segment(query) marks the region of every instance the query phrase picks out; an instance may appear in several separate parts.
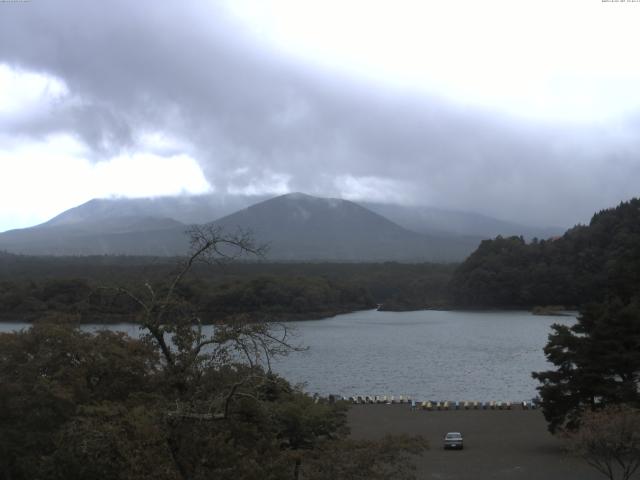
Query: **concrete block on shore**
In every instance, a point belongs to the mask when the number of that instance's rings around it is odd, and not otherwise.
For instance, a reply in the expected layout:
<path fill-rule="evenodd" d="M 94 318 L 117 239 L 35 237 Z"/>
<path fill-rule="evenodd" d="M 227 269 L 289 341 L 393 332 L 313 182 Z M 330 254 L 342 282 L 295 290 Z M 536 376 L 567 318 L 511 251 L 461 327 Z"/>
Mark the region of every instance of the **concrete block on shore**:
<path fill-rule="evenodd" d="M 444 411 L 453 410 L 510 410 L 514 409 L 525 410 L 533 410 L 538 406 L 532 401 L 514 401 L 516 402 L 498 400 L 484 401 L 468 401 L 470 400 L 458 401 L 442 400 L 438 401 L 434 400 L 412 401 L 409 396 L 379 395 L 368 395 L 364 396 L 360 395 L 347 397 L 335 395 L 330 395 L 326 398 L 320 398 L 315 394 L 314 399 L 315 403 L 328 401 L 330 403 L 342 400 L 354 404 L 382 404 L 391 405 L 403 403 L 408 403 L 413 409 L 417 408 L 428 411 L 440 410 Z"/>

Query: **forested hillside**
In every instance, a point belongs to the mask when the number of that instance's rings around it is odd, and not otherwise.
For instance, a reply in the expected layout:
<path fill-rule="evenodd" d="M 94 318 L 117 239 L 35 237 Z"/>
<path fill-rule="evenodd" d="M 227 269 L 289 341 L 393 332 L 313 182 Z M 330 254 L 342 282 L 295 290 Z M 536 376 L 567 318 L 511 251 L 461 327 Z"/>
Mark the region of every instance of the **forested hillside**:
<path fill-rule="evenodd" d="M 304 276 L 284 277 L 262 275 L 246 278 L 214 282 L 202 280 L 192 280 L 186 283 L 176 292 L 179 297 L 197 307 L 201 321 L 205 323 L 216 322 L 229 316 L 241 314 L 261 320 L 285 320 L 319 318 L 352 311 L 374 308 L 375 304 L 368 291 L 363 288 L 343 282 L 335 282 L 325 278 Z M 86 322 L 135 321 L 140 312 L 139 306 L 114 286 L 98 284 L 91 280 L 73 278 L 36 281 L 0 282 L 0 320 L 29 320 L 62 313 L 76 315 L 79 321 Z"/>
<path fill-rule="evenodd" d="M 351 311 L 374 308 L 378 304 L 384 304 L 387 309 L 414 309 L 444 305 L 447 301 L 447 285 L 455 265 L 386 263 L 368 264 L 328 263 L 246 263 L 227 264 L 220 268 L 204 264 L 194 266 L 194 275 L 182 285 L 179 294 L 198 308 L 202 322 L 215 321 L 231 314 L 244 314 L 263 319 L 283 320 L 319 318 Z M 75 314 L 81 322 L 133 320 L 138 312 L 134 302 L 110 287 L 123 287 L 148 282 L 153 285 L 166 279 L 175 268 L 179 258 L 97 256 L 91 257 L 34 257 L 0 253 L 0 320 L 28 320 L 55 313 Z"/>
<path fill-rule="evenodd" d="M 455 271 L 450 285 L 453 301 L 458 306 L 507 307 L 530 307 L 536 305 L 555 305 L 576 306 L 593 301 L 601 301 L 609 294 L 614 295 L 626 302 L 640 288 L 640 199 L 633 199 L 614 208 L 601 211 L 594 215 L 588 226 L 576 226 L 565 233 L 562 237 L 546 240 L 535 239 L 528 243 L 521 237 L 498 238 L 483 241 L 477 250 Z"/>

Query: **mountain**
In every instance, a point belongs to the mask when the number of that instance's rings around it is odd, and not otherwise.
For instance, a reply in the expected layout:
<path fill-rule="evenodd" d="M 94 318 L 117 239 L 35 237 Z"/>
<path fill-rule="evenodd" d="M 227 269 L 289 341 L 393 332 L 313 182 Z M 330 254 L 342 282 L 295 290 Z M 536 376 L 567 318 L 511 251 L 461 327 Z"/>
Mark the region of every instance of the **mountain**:
<path fill-rule="evenodd" d="M 126 198 L 94 199 L 63 212 L 45 223 L 33 227 L 8 231 L 0 234 L 0 249 L 23 254 L 42 255 L 85 255 L 96 254 L 159 255 L 182 255 L 188 250 L 188 240 L 184 233 L 190 224 L 206 223 L 263 199 L 259 196 L 225 195 L 197 195 L 191 196 L 146 198 L 130 199 Z"/>
<path fill-rule="evenodd" d="M 213 221 L 270 198 L 264 195 L 260 196 L 205 194 L 202 195 L 128 199 L 124 198 L 94 199 L 64 212 L 39 226 L 50 226 L 73 225 L 110 222 L 123 217 L 138 218 L 159 218 L 172 219 L 184 224 L 201 224 Z M 486 238 L 493 238 L 498 235 L 507 236 L 523 236 L 527 239 L 536 238 L 546 238 L 561 235 L 564 229 L 559 227 L 534 227 L 501 220 L 476 213 L 442 209 L 426 206 L 406 206 L 393 204 L 366 202 L 355 202 L 376 213 L 409 230 L 424 234 L 468 236 Z"/>
<path fill-rule="evenodd" d="M 468 212 L 456 212 L 427 207 L 415 207 L 376 203 L 355 203 L 344 200 L 313 197 L 305 194 L 291 194 L 269 199 L 259 196 L 209 194 L 193 196 L 128 199 L 123 198 L 95 199 L 61 213 L 45 223 L 29 228 L 0 233 L 0 248 L 12 252 L 29 254 L 76 255 L 99 254 L 175 255 L 184 254 L 189 246 L 184 231 L 189 225 L 214 222 L 230 230 L 239 227 L 252 230 L 259 241 L 271 244 L 269 259 L 277 260 L 398 261 L 460 261 L 473 251 L 482 239 L 510 235 L 545 238 L 559 234 L 559 229 L 535 229 Z"/>
<path fill-rule="evenodd" d="M 284 260 L 313 260 L 378 261 L 388 260 L 405 261 L 455 261 L 464 258 L 479 242 L 480 238 L 425 235 L 410 231 L 355 203 L 339 199 L 318 198 L 295 192 L 262 202 L 220 219 L 214 223 L 228 230 L 240 228 L 251 230 L 257 240 L 270 244 L 269 258 Z"/>
<path fill-rule="evenodd" d="M 402 261 L 460 261 L 476 247 L 481 238 L 443 233 L 424 235 L 408 230 L 357 204 L 344 200 L 320 198 L 302 194 L 289 194 L 260 202 L 218 219 L 214 223 L 228 230 L 240 228 L 251 230 L 258 242 L 270 244 L 268 260 Z M 247 201 L 247 197 L 229 197 L 225 203 L 215 203 L 212 196 L 131 200 L 124 199 L 94 200 L 64 212 L 49 221 L 34 227 L 0 233 L 0 248 L 11 252 L 29 254 L 75 255 L 102 254 L 176 255 L 186 253 L 188 245 L 184 232 L 190 223 L 212 221 L 217 213 Z"/>
<path fill-rule="evenodd" d="M 370 210 L 383 216 L 405 228 L 423 234 L 435 234 L 440 233 L 487 238 L 493 238 L 499 235 L 504 236 L 522 236 L 526 239 L 540 238 L 544 239 L 560 235 L 565 231 L 560 227 L 534 227 L 501 220 L 477 213 L 442 209 L 425 206 L 407 206 L 392 204 L 365 202 L 359 202 L 359 204 Z"/>
<path fill-rule="evenodd" d="M 184 224 L 201 224 L 210 222 L 268 198 L 267 196 L 225 195 L 206 194 L 187 196 L 171 196 L 148 198 L 123 198 L 93 199 L 77 207 L 71 208 L 39 226 L 54 226 L 83 224 L 87 222 L 101 222 L 119 218 L 128 217 L 133 218 L 138 217 L 169 218 Z"/>
<path fill-rule="evenodd" d="M 174 255 L 184 253 L 189 246 L 184 233 L 187 226 L 172 219 L 127 216 L 100 220 L 88 220 L 67 225 L 63 224 L 44 224 L 31 228 L 12 230 L 0 234 L 0 249 L 16 253 L 35 255 L 107 255 L 119 254 L 136 255 Z"/>

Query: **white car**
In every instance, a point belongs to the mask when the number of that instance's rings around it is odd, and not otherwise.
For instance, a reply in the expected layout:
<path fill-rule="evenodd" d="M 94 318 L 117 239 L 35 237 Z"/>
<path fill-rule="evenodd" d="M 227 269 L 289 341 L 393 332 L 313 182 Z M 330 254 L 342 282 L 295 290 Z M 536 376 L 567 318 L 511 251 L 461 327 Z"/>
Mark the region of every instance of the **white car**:
<path fill-rule="evenodd" d="M 444 440 L 444 449 L 463 449 L 463 435 L 459 432 L 450 432 L 445 435 Z"/>

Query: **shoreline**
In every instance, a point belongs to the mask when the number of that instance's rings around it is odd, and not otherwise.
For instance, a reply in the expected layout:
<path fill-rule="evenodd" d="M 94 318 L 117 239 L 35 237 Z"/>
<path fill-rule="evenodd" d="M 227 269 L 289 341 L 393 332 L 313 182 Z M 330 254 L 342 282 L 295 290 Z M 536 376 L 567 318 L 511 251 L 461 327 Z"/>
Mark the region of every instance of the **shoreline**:
<path fill-rule="evenodd" d="M 403 313 L 429 311 L 478 313 L 525 312 L 534 316 L 577 317 L 578 311 L 574 310 L 553 310 L 547 311 L 535 310 L 539 307 L 527 308 L 506 308 L 476 307 L 472 308 L 440 305 L 436 306 L 424 306 L 420 308 L 398 308 L 386 307 L 382 304 L 363 309 L 361 305 L 354 308 L 342 308 L 323 311 L 305 312 L 267 313 L 262 315 L 264 321 L 272 323 L 282 323 L 312 321 L 330 319 L 340 315 L 371 311 L 375 311 L 383 313 Z M 74 316 L 80 316 L 79 322 L 72 322 L 82 325 L 88 325 L 99 324 L 112 325 L 125 323 L 136 324 L 135 314 L 85 314 L 74 312 L 52 311 L 11 314 L 4 312 L 0 313 L 0 323 L 22 323 L 31 324 L 49 316 L 66 316 L 70 318 Z M 257 318 L 261 316 L 256 312 L 239 312 L 224 315 L 211 322 L 203 322 L 202 325 L 214 325 L 224 318 L 236 315 L 244 315 Z"/>
<path fill-rule="evenodd" d="M 264 314 L 265 321 L 271 323 L 283 323 L 309 321 L 322 320 L 332 318 L 339 315 L 376 310 L 373 308 L 361 309 L 363 308 L 351 309 L 345 308 L 316 312 L 300 313 Z M 82 325 L 91 325 L 102 324 L 106 325 L 129 324 L 140 324 L 135 321 L 135 315 L 131 314 L 105 314 L 103 315 L 86 315 L 87 318 L 82 318 L 76 322 L 70 322 Z M 0 324 L 17 323 L 32 324 L 36 322 L 41 321 L 50 315 L 54 315 L 66 316 L 70 318 L 76 315 L 83 315 L 71 312 L 46 312 L 42 315 L 32 313 L 15 315 L 5 314 L 0 314 Z M 245 315 L 259 317 L 255 312 L 230 314 L 226 317 L 237 315 Z M 219 324 L 219 321 L 203 322 L 202 326 Z"/>

